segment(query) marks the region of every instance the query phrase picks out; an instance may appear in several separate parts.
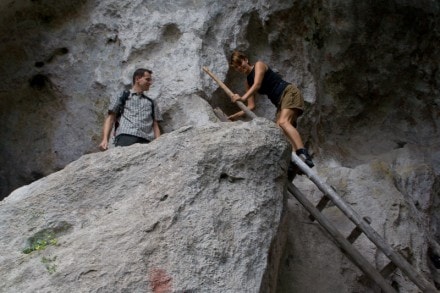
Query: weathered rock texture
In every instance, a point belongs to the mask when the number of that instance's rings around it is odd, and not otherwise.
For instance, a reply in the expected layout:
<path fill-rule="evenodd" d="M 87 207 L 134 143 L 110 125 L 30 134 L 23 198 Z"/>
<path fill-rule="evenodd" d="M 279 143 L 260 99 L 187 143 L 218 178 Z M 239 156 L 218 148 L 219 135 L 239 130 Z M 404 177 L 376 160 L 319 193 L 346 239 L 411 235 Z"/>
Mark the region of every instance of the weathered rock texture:
<path fill-rule="evenodd" d="M 328 180 L 361 215 L 374 215 L 373 226 L 398 249 L 408 251 L 411 263 L 428 277 L 436 278 L 439 285 L 440 194 L 440 102 L 439 83 L 440 3 L 434 0 L 350 1 L 343 0 L 320 1 L 213 1 L 183 0 L 179 1 L 139 0 L 132 1 L 96 0 L 69 1 L 13 0 L 0 3 L 0 75 L 2 79 L 0 86 L 0 192 L 2 198 L 18 187 L 62 168 L 83 155 L 97 150 L 103 120 L 110 96 L 117 94 L 130 84 L 134 67 L 147 67 L 153 69 L 155 81 L 151 91 L 164 113 L 163 131 L 169 133 L 183 126 L 203 127 L 217 121 L 210 108 L 219 106 L 229 114 L 238 110 L 200 67 L 207 66 L 237 92 L 242 94 L 244 78 L 229 70 L 227 63 L 231 51 L 237 48 L 247 52 L 252 60 L 263 59 L 287 79 L 296 83 L 304 93 L 307 109 L 299 124 L 304 141 L 315 154 L 316 171 Z M 317 292 L 366 292 L 373 290 L 371 286 L 357 288 L 361 274 L 333 246 L 318 229 L 311 228 L 301 209 L 291 200 L 288 206 L 291 217 L 286 251 L 278 287 L 284 292 L 309 292 L 314 285 Z M 356 244 L 380 269 L 386 261 L 374 247 L 360 239 Z M 398 271 L 388 278 L 400 292 L 417 292 Z M 258 98 L 256 114 L 273 119 L 274 107 L 263 98 Z M 316 201 L 320 196 L 305 178 L 297 178 L 295 183 Z M 327 209 L 343 230 L 352 229 L 333 209 Z"/>
<path fill-rule="evenodd" d="M 115 148 L 105 153 L 87 155 L 69 165 L 65 169 L 17 190 L 0 203 L 1 255 L 0 292 L 275 292 L 277 265 L 282 252 L 279 248 L 282 233 L 278 233 L 282 219 L 285 172 L 288 155 L 288 145 L 278 128 L 267 121 L 261 120 L 251 123 L 216 125 L 199 129 L 183 128 L 148 145 L 137 145 L 126 148 Z M 38 239 L 56 242 L 26 254 L 22 252 Z M 273 255 L 269 256 L 271 246 Z"/>
<path fill-rule="evenodd" d="M 367 216 L 372 220 L 371 226 L 397 251 L 401 252 L 413 266 L 427 278 L 439 280 L 439 268 L 434 266 L 433 260 L 428 251 L 433 248 L 438 252 L 438 245 L 434 238 L 437 218 L 439 188 L 438 176 L 425 158 L 416 155 L 416 151 L 410 145 L 376 159 L 369 163 L 360 165 L 355 168 L 348 168 L 331 164 L 327 167 L 320 168 L 320 176 L 338 192 L 362 217 Z M 316 223 L 312 224 L 301 205 L 292 198 L 289 201 L 289 217 L 294 224 L 289 226 L 288 241 L 281 270 L 280 292 L 341 292 L 377 292 L 371 284 L 343 281 L 347 280 L 362 280 L 360 271 L 331 243 L 330 238 Z M 354 244 L 379 271 L 386 266 L 390 260 L 363 235 Z M 344 235 L 349 235 L 355 225 L 330 203 L 323 213 L 337 226 Z M 389 277 L 390 283 L 400 292 L 421 292 L 408 278 L 398 270 Z M 312 187 L 304 177 L 294 181 L 312 201 L 317 203 L 323 194 L 316 187 Z M 435 210 L 434 214 L 425 209 Z M 313 243 L 320 245 L 309 245 Z"/>

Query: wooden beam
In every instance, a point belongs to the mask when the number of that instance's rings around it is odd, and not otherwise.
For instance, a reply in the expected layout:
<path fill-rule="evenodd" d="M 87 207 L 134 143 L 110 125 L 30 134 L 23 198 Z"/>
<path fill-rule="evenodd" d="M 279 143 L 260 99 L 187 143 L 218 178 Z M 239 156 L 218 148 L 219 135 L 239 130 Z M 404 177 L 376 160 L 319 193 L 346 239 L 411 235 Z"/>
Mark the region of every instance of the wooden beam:
<path fill-rule="evenodd" d="M 326 206 L 330 200 L 330 198 L 324 195 L 321 199 L 316 206 L 317 209 L 321 212 Z M 310 214 L 309 218 L 312 222 L 313 221 L 316 219 L 311 215 Z"/>
<path fill-rule="evenodd" d="M 366 236 L 391 260 L 398 266 L 401 271 L 407 275 L 412 282 L 424 292 L 434 293 L 438 292 L 432 284 L 430 283 L 409 264 L 400 254 L 395 252 L 389 244 L 364 220 L 328 185 L 321 180 L 319 176 L 310 169 L 296 154 L 292 153 L 292 160 L 300 169 L 326 196 L 330 197 L 332 201 L 355 225 L 359 227 Z"/>
<path fill-rule="evenodd" d="M 347 240 L 351 243 L 355 243 L 353 242 L 361 235 L 362 231 L 357 225 L 352 231 L 348 237 L 347 236 Z M 364 219 L 366 223 L 371 224 L 371 218 L 367 217 L 362 218 Z"/>
<path fill-rule="evenodd" d="M 387 278 L 396 270 L 397 266 L 391 261 L 380 271 L 381 275 L 385 278 Z"/>
<path fill-rule="evenodd" d="M 334 239 L 336 243 L 340 248 L 353 262 L 356 265 L 368 276 L 375 282 L 379 285 L 382 290 L 387 293 L 397 293 L 395 289 L 391 287 L 378 271 L 350 244 L 338 230 L 334 227 L 332 223 L 317 210 L 313 205 L 292 183 L 288 182 L 287 189 L 304 207 L 321 225 Z"/>
<path fill-rule="evenodd" d="M 213 110 L 216 115 L 220 120 L 222 122 L 231 122 L 231 120 L 229 120 L 227 115 L 218 107 L 216 108 L 213 109 Z"/>
<path fill-rule="evenodd" d="M 203 69 L 226 93 L 229 97 L 232 97 L 234 94 L 219 78 L 206 67 L 203 67 Z M 240 108 L 242 110 L 250 117 L 253 119 L 257 117 L 255 113 L 254 113 L 248 108 L 240 101 L 237 101 L 236 103 Z"/>
<path fill-rule="evenodd" d="M 380 271 L 380 273 L 385 279 L 389 277 L 397 268 L 397 266 L 391 261 L 389 261 L 388 264 L 383 267 Z M 366 284 L 368 280 L 367 281 L 367 276 L 363 275 L 359 280 L 361 283 Z M 405 250 L 399 250 L 399 251 L 406 259 L 408 258 L 408 254 L 403 251 Z"/>

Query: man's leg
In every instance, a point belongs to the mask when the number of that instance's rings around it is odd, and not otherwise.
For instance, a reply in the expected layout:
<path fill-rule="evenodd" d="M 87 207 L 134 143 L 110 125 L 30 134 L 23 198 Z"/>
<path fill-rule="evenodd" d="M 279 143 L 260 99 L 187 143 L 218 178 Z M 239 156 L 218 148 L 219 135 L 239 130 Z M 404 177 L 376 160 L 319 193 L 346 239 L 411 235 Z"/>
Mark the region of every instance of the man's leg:
<path fill-rule="evenodd" d="M 298 115 L 299 109 L 281 109 L 279 116 L 277 120 L 277 123 L 282 129 L 289 140 L 292 146 L 292 150 L 295 151 L 304 147 L 302 140 L 299 133 L 295 127 L 292 125 L 297 123 L 296 122 Z"/>
<path fill-rule="evenodd" d="M 300 113 L 300 109 L 293 109 L 281 109 L 280 114 L 277 120 L 277 124 L 281 127 L 291 143 L 293 152 L 294 151 L 311 169 L 314 165 L 312 159 L 308 153 L 308 152 L 304 147 L 303 142 L 299 133 L 293 125 L 296 125 L 296 120 Z"/>

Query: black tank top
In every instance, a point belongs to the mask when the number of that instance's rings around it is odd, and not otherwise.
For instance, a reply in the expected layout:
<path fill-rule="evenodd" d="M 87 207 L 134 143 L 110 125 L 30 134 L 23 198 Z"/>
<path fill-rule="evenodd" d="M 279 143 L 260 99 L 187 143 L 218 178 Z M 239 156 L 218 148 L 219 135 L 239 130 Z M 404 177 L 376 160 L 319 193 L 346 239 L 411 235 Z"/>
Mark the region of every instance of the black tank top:
<path fill-rule="evenodd" d="M 267 95 L 271 102 L 277 107 L 278 107 L 281 99 L 281 95 L 285 89 L 289 84 L 281 78 L 279 74 L 268 68 L 264 75 L 262 83 L 258 93 L 262 94 Z M 254 84 L 255 72 L 254 67 L 247 77 L 247 81 L 250 88 Z"/>

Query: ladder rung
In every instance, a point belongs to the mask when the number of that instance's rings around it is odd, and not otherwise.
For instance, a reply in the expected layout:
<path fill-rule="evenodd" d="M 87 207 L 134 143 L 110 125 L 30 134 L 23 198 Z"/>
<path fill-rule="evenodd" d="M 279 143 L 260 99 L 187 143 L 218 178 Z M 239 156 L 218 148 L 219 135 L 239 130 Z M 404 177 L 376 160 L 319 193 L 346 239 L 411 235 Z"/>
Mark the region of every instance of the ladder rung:
<path fill-rule="evenodd" d="M 362 231 L 357 225 L 352 231 L 348 237 L 347 236 L 347 240 L 351 243 L 354 243 L 358 237 L 362 234 Z M 363 217 L 363 220 L 370 225 L 372 221 L 371 222 L 371 218 L 367 217 Z"/>
<path fill-rule="evenodd" d="M 380 272 L 381 275 L 386 279 L 397 269 L 397 265 L 394 262 L 390 261 L 389 261 L 387 265 L 384 266 Z M 359 281 L 363 284 L 367 284 L 369 280 L 367 276 L 365 274 Z M 403 251 L 405 250 L 399 250 L 399 252 L 403 255 L 401 256 L 405 256 L 405 260 L 408 256 L 408 254 Z"/>
<path fill-rule="evenodd" d="M 324 195 L 321 199 L 316 206 L 317 209 L 321 212 L 326 206 L 330 200 L 330 198 Z M 309 219 L 312 221 L 316 220 L 314 219 L 316 218 L 311 215 L 310 214 Z"/>
<path fill-rule="evenodd" d="M 381 275 L 385 278 L 387 278 L 396 270 L 397 266 L 391 261 L 380 271 Z"/>

